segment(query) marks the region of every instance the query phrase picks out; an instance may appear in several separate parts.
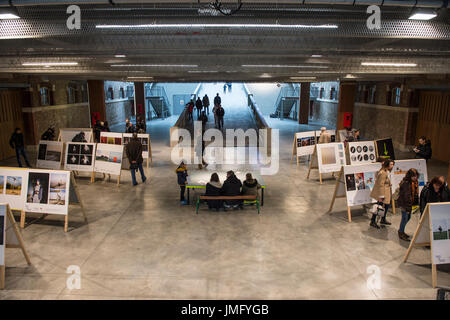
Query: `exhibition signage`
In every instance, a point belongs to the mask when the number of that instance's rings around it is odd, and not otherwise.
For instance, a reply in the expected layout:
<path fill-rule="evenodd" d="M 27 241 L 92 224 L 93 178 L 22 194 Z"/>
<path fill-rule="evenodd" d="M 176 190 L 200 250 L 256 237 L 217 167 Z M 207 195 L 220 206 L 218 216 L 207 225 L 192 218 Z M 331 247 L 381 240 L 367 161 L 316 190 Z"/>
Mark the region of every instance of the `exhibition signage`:
<path fill-rule="evenodd" d="M 432 283 L 433 287 L 437 287 L 437 269 L 436 265 L 441 264 L 450 264 L 450 218 L 449 214 L 450 210 L 450 202 L 445 202 L 441 203 L 428 203 L 425 209 L 406 253 L 403 261 L 406 263 L 413 247 L 417 247 L 430 246 L 432 270 Z"/>
<path fill-rule="evenodd" d="M 308 132 L 300 132 L 295 134 L 295 140 L 297 157 L 301 156 L 310 155 L 313 153 L 315 144 L 316 144 L 316 138 L 315 133 L 314 131 L 310 131 Z"/>
<path fill-rule="evenodd" d="M 348 149 L 350 164 L 356 164 L 371 163 L 376 162 L 376 153 L 375 148 L 374 141 L 363 141 L 359 142 L 348 142 Z"/>
<path fill-rule="evenodd" d="M 137 137 L 140 142 L 141 142 L 143 151 L 142 153 L 142 157 L 147 160 L 147 168 L 148 166 L 148 159 L 152 157 L 151 152 L 151 146 L 150 135 L 148 134 L 138 134 Z M 123 136 L 123 143 L 125 149 L 127 145 L 128 144 L 132 137 L 132 133 L 124 133 Z"/>
<path fill-rule="evenodd" d="M 123 135 L 122 133 L 108 132 L 100 132 L 100 143 L 106 144 L 110 144 L 121 145 L 122 143 Z"/>
<path fill-rule="evenodd" d="M 336 142 L 336 130 L 326 130 L 325 132 L 329 134 L 331 138 L 331 141 L 329 142 Z M 317 143 L 318 143 L 320 138 L 321 132 L 322 131 L 315 131 L 316 139 Z"/>
<path fill-rule="evenodd" d="M 70 142 L 93 142 L 93 130 L 90 128 L 61 128 L 59 134 L 58 141 L 61 141 L 65 143 Z M 85 137 L 82 140 L 81 137 Z"/>
<path fill-rule="evenodd" d="M 92 172 L 94 169 L 95 156 L 96 144 L 92 143 L 82 143 L 70 142 L 66 144 L 66 147 L 64 169 L 67 170 L 85 171 Z"/>
<path fill-rule="evenodd" d="M 97 144 L 95 155 L 95 159 L 94 170 L 96 172 L 116 175 L 120 176 L 121 172 L 121 166 L 123 154 L 123 145 L 105 144 Z"/>
<path fill-rule="evenodd" d="M 14 168 L 0 167 L 0 203 L 8 203 L 11 209 L 23 211 L 26 200 L 28 180 L 28 170 L 25 168 Z"/>
<path fill-rule="evenodd" d="M 345 163 L 345 157 L 344 144 L 341 142 L 336 143 L 318 144 L 316 146 L 317 150 L 318 168 L 320 173 L 327 173 L 338 172 Z"/>
<path fill-rule="evenodd" d="M 378 162 L 378 159 L 390 159 L 395 160 L 395 154 L 392 139 L 390 138 L 386 138 L 384 139 L 375 140 L 375 141 L 377 160 Z"/>
<path fill-rule="evenodd" d="M 56 170 L 60 169 L 62 156 L 63 142 L 53 141 L 40 141 L 39 143 L 36 167 L 44 169 L 56 169 Z"/>
<path fill-rule="evenodd" d="M 399 160 L 395 161 L 394 167 L 390 174 L 390 178 L 392 185 L 392 192 L 395 192 L 396 189 L 399 188 L 400 183 L 406 174 L 409 169 L 413 168 L 417 170 L 419 174 L 418 180 L 419 186 L 419 194 L 425 185 L 426 181 L 428 181 L 427 168 L 426 159 L 411 159 L 409 160 Z"/>

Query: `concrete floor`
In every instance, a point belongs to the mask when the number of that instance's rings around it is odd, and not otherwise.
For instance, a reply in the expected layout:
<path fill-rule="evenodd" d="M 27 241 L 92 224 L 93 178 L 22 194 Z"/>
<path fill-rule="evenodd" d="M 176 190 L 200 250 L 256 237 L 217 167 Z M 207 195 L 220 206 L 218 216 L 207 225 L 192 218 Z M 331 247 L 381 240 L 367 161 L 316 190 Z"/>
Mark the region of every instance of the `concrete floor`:
<path fill-rule="evenodd" d="M 19 249 L 7 249 L 6 289 L 0 292 L 0 299 L 435 299 L 435 290 L 431 286 L 430 252 L 425 249 L 414 249 L 408 264 L 401 263 L 408 244 L 398 239 L 397 230 L 400 220 L 399 215 L 389 217 L 393 225 L 381 230 L 370 229 L 367 214 L 361 209 L 355 209 L 352 223 L 347 223 L 345 199 L 337 200 L 333 214 L 327 213 L 335 183 L 331 176 L 319 185 L 316 172 L 306 181 L 307 165 L 289 164 L 293 135 L 290 129 L 280 133 L 280 169 L 277 175 L 264 177 L 266 185 L 265 204 L 259 216 L 254 209 L 215 213 L 202 207 L 196 216 L 194 206 L 180 206 L 178 199 L 179 193 L 168 144 L 168 132 L 172 119 L 150 122 L 154 167 L 146 170 L 149 179 L 146 184 L 132 187 L 129 171 L 123 170 L 121 187 L 100 181 L 90 185 L 88 176 L 77 179 L 90 223 L 84 225 L 81 213 L 75 205 L 70 212 L 70 228 L 68 234 L 63 231 L 62 217 L 53 216 L 24 228 L 23 234 L 33 265 L 27 266 Z M 67 268 L 73 264 L 81 268 L 81 290 L 66 289 Z M 366 284 L 370 274 L 366 270 L 373 264 L 381 269 L 381 288 L 372 290 Z M 445 164 L 431 161 L 429 176 L 448 172 Z M 438 282 L 450 286 L 450 274 L 448 269 L 439 268 Z M 419 218 L 414 215 L 407 227 L 407 234 L 413 234 Z M 10 159 L 1 165 L 15 165 L 15 159 Z"/>

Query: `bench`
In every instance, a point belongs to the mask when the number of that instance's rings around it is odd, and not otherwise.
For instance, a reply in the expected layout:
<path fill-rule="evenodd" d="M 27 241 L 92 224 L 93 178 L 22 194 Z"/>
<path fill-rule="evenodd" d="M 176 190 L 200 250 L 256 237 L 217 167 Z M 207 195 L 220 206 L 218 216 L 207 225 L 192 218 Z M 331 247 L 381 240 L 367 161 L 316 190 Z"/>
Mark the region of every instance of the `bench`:
<path fill-rule="evenodd" d="M 260 205 L 259 200 L 256 195 L 248 195 L 228 196 L 212 196 L 200 195 L 197 200 L 196 207 L 196 214 L 198 214 L 199 207 L 200 203 L 200 200 L 244 200 L 244 204 L 247 203 L 256 203 L 258 214 L 260 213 Z"/>

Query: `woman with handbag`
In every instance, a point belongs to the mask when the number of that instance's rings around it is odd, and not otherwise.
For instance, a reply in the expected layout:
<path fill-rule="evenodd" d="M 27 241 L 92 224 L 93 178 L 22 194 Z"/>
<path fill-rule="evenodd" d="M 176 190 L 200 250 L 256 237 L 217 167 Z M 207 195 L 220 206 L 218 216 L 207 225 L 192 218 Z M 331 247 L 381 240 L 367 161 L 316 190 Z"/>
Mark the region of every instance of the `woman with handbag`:
<path fill-rule="evenodd" d="M 399 196 L 397 202 L 400 208 L 401 206 L 402 217 L 398 233 L 399 238 L 406 241 L 410 241 L 409 236 L 404 232 L 406 225 L 410 219 L 413 206 L 418 204 L 419 193 L 418 190 L 418 173 L 416 169 L 412 168 L 407 171 L 407 172 L 404 178 L 400 183 L 399 190 Z"/>
<path fill-rule="evenodd" d="M 382 168 L 378 171 L 373 189 L 372 190 L 370 196 L 378 202 L 378 207 L 384 208 L 381 218 L 380 224 L 387 225 L 391 225 L 391 223 L 386 220 L 386 215 L 390 205 L 391 201 L 392 191 L 392 187 L 389 175 L 392 170 L 395 163 L 392 159 L 385 159 L 382 165 Z M 376 219 L 379 209 L 377 212 L 373 213 L 370 224 L 370 226 L 378 229 L 381 227 L 376 223 Z"/>

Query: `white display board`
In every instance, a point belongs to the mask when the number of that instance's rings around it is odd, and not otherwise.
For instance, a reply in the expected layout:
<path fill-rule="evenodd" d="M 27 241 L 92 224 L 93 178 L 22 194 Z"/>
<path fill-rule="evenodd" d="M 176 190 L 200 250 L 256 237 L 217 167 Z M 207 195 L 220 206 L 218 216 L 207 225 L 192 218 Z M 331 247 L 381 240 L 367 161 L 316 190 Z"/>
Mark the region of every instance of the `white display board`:
<path fill-rule="evenodd" d="M 138 134 L 137 136 L 141 143 L 143 147 L 142 157 L 145 159 L 148 159 L 149 157 L 150 139 L 150 135 L 148 134 Z M 132 138 L 132 134 L 130 133 L 124 133 L 123 135 L 123 139 L 124 151 L 126 147 L 126 146 L 131 139 Z"/>
<path fill-rule="evenodd" d="M 60 131 L 60 141 L 65 142 L 63 143 L 72 142 L 73 138 L 81 132 L 84 132 L 84 137 L 85 135 L 86 142 L 92 142 L 93 140 L 93 130 L 90 128 L 61 128 Z"/>
<path fill-rule="evenodd" d="M 377 202 L 369 196 L 373 188 L 378 171 L 381 169 L 381 163 L 371 163 L 373 164 L 368 164 L 348 165 L 344 166 L 343 175 L 345 182 L 345 189 L 347 201 L 347 206 L 353 206 L 373 203 Z"/>
<path fill-rule="evenodd" d="M 110 132 L 100 132 L 100 143 L 107 144 L 123 145 L 122 144 L 123 135 L 122 133 Z"/>
<path fill-rule="evenodd" d="M 317 144 L 317 155 L 319 171 L 321 173 L 327 173 L 336 172 L 340 171 L 341 167 L 346 164 L 345 159 L 345 154 L 344 145 L 341 141 L 337 143 Z"/>
<path fill-rule="evenodd" d="M 69 202 L 70 178 L 70 171 L 56 170 L 46 170 L 30 169 L 28 172 L 28 181 L 25 207 L 25 211 L 32 212 L 55 214 L 67 215 Z"/>
<path fill-rule="evenodd" d="M 123 155 L 123 145 L 105 144 L 97 144 L 95 161 L 94 164 L 94 170 L 95 172 L 111 174 L 116 175 L 120 175 L 121 171 L 121 166 Z"/>
<path fill-rule="evenodd" d="M 63 142 L 53 141 L 40 141 L 39 143 L 36 167 L 46 169 L 54 169 L 58 170 L 61 166 L 61 162 L 63 146 Z"/>
<path fill-rule="evenodd" d="M 0 266 L 6 265 L 5 264 L 5 258 L 6 238 L 6 223 L 7 217 L 6 213 L 7 207 L 6 205 L 0 205 Z"/>
<path fill-rule="evenodd" d="M 92 143 L 79 143 L 71 142 L 66 144 L 65 160 L 64 165 L 64 169 L 67 170 L 86 171 L 91 172 L 94 170 L 95 154 L 95 149 L 96 144 Z"/>
<path fill-rule="evenodd" d="M 375 145 L 374 141 L 363 141 L 359 142 L 348 142 L 348 149 L 350 160 L 350 164 L 356 164 L 371 163 L 376 162 L 376 154 Z"/>
<path fill-rule="evenodd" d="M 419 180 L 418 178 L 419 186 L 419 194 L 428 180 L 427 167 L 425 159 L 413 159 L 409 160 L 396 160 L 393 169 L 390 174 L 390 178 L 392 185 L 392 193 L 399 187 L 400 183 L 406 174 L 409 169 L 414 168 L 418 171 L 419 175 Z"/>
<path fill-rule="evenodd" d="M 324 131 L 328 133 L 329 135 L 330 133 L 331 138 L 331 142 L 335 142 L 337 141 L 336 138 L 336 130 L 328 130 Z M 319 131 L 315 131 L 316 139 L 317 144 L 319 141 L 320 136 L 321 132 L 320 129 Z"/>
<path fill-rule="evenodd" d="M 11 209 L 16 210 L 24 210 L 24 206 L 26 199 L 28 180 L 28 169 L 1 167 L 0 170 L 0 203 L 8 203 Z"/>
<path fill-rule="evenodd" d="M 431 231 L 432 253 L 433 264 L 450 264 L 450 203 L 442 203 L 434 204 L 429 206 L 429 212 L 431 223 Z"/>
<path fill-rule="evenodd" d="M 297 156 L 301 156 L 310 155 L 313 153 L 315 144 L 316 144 L 316 138 L 315 131 L 309 131 L 307 132 L 299 132 L 295 134 L 296 140 L 296 142 Z"/>

